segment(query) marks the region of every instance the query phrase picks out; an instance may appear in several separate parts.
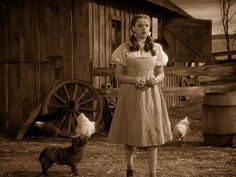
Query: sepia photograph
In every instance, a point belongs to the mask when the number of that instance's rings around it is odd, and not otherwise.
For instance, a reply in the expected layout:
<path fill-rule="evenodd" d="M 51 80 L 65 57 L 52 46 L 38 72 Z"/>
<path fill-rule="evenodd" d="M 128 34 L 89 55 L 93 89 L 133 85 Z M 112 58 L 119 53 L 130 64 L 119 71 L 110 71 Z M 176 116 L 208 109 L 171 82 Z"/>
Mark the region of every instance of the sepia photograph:
<path fill-rule="evenodd" d="M 236 0 L 72 0 L 0 0 L 0 171 L 0 177 L 167 177 L 236 177 Z"/>

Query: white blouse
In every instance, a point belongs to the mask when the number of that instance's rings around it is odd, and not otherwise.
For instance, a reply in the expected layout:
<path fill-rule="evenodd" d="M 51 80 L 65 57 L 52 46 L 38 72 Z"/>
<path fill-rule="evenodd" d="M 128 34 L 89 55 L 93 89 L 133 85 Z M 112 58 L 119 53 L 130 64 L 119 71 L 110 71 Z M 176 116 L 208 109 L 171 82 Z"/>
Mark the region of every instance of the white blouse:
<path fill-rule="evenodd" d="M 122 44 L 113 52 L 111 62 L 111 64 L 119 64 L 125 66 L 127 66 L 127 59 L 131 58 L 150 57 L 155 57 L 156 59 L 156 64 L 157 66 L 161 66 L 166 65 L 168 61 L 168 57 L 164 51 L 163 50 L 161 45 L 157 43 L 154 43 L 154 50 L 156 51 L 156 55 L 154 56 L 152 56 L 150 51 L 148 52 L 141 50 L 130 52 L 129 50 L 130 42 L 127 42 Z"/>

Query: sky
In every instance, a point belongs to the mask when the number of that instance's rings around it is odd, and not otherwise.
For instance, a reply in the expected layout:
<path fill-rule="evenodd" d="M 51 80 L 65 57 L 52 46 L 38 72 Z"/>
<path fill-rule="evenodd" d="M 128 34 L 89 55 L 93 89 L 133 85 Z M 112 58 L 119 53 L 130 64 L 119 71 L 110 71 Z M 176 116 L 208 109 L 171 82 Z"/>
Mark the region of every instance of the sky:
<path fill-rule="evenodd" d="M 222 34 L 223 32 L 223 28 L 221 23 L 220 10 L 218 2 L 218 0 L 171 0 L 172 2 L 181 8 L 189 14 L 195 18 L 200 19 L 208 19 L 212 20 L 212 34 Z M 236 14 L 235 14 L 231 21 L 230 26 L 230 30 L 229 28 L 230 33 L 236 33 Z M 232 0 L 232 2 L 235 4 L 231 6 L 231 14 L 236 11 L 236 0 Z"/>

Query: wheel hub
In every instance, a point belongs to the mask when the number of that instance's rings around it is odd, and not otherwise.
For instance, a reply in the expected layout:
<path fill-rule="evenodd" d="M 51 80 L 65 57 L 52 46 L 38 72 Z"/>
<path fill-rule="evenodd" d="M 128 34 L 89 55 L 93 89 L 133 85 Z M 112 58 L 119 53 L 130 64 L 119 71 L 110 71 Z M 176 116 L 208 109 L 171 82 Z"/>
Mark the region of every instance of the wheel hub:
<path fill-rule="evenodd" d="M 76 112 L 78 111 L 78 107 L 79 107 L 77 102 L 73 101 L 75 100 L 71 100 L 69 101 L 68 101 L 67 105 L 67 109 L 70 110 L 72 110 Z"/>

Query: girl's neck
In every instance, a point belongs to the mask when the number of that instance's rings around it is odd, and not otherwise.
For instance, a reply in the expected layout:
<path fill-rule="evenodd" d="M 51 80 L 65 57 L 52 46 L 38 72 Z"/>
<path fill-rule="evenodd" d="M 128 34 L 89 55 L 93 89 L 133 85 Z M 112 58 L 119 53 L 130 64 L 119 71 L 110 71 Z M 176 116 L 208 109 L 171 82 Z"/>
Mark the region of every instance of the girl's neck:
<path fill-rule="evenodd" d="M 143 39 L 137 39 L 137 41 L 140 47 L 143 48 L 145 44 L 145 38 Z"/>
<path fill-rule="evenodd" d="M 146 38 L 136 38 L 137 42 L 140 44 L 142 44 L 143 43 L 144 45 Z"/>

